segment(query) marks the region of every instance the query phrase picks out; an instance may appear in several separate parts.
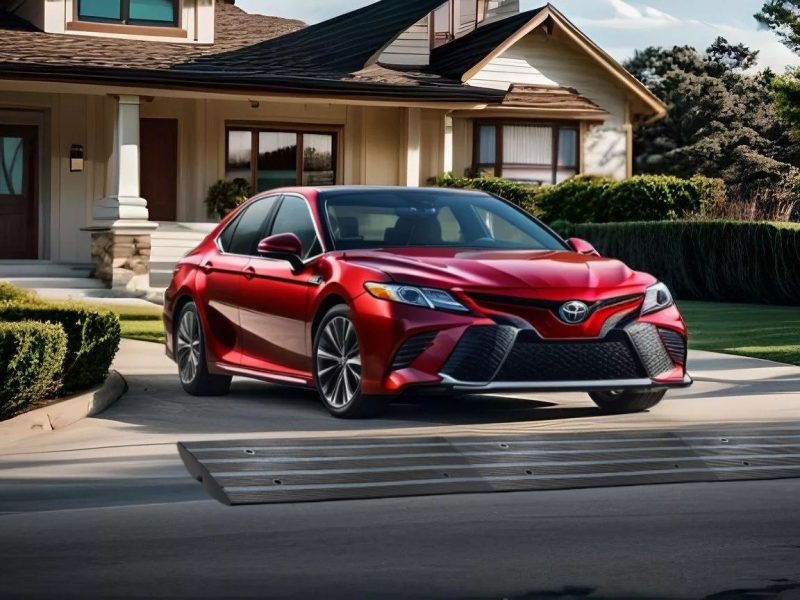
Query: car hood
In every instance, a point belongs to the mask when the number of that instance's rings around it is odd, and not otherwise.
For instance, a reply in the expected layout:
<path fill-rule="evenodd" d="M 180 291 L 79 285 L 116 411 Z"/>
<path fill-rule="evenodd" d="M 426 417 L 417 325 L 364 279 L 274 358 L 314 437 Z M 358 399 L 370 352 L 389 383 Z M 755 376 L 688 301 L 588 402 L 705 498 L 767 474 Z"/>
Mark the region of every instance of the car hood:
<path fill-rule="evenodd" d="M 509 251 L 466 249 L 404 248 L 363 251 L 347 251 L 343 259 L 382 271 L 398 282 L 435 287 L 481 290 L 502 288 L 509 289 L 602 289 L 647 286 L 655 281 L 652 277 L 634 271 L 618 260 L 584 255 L 569 251 Z"/>

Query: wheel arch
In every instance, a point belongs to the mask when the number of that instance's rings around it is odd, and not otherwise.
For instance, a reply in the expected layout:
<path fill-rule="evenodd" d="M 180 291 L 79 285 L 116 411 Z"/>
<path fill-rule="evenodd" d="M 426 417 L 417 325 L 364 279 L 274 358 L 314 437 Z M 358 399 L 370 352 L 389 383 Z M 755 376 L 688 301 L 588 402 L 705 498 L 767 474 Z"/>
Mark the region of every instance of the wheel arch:
<path fill-rule="evenodd" d="M 318 329 L 321 322 L 324 317 L 334 306 L 341 305 L 349 306 L 349 303 L 344 296 L 337 292 L 334 292 L 327 296 L 319 305 L 315 313 L 312 323 L 310 332 L 311 340 L 310 340 L 312 347 Z"/>

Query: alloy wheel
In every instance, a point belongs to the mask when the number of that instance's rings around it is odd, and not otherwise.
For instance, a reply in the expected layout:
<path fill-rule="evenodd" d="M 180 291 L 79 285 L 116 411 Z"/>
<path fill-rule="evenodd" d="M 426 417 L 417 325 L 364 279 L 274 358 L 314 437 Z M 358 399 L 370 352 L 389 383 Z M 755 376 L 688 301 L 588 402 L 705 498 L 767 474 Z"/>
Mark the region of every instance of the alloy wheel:
<path fill-rule="evenodd" d="M 337 316 L 329 321 L 325 326 L 319 338 L 316 359 L 317 376 L 321 392 L 325 400 L 333 407 L 341 408 L 346 406 L 358 395 L 361 381 L 361 361 L 359 344 L 353 324 L 347 317 Z"/>
<path fill-rule="evenodd" d="M 177 335 L 176 348 L 177 359 L 181 381 L 185 384 L 189 384 L 194 381 L 200 363 L 201 339 L 200 328 L 198 318 L 195 312 L 187 310 L 183 315 L 179 324 Z"/>

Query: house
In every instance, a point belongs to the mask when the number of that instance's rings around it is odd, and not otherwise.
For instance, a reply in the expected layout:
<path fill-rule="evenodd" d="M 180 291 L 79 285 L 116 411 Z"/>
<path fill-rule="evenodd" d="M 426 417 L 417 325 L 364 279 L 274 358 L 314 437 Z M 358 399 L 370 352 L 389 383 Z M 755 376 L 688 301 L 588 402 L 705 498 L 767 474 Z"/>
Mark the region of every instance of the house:
<path fill-rule="evenodd" d="M 632 128 L 665 115 L 662 103 L 551 5 L 520 13 L 517 0 L 384 0 L 316 25 L 244 12 L 231 0 L 0 0 L 0 261 L 96 262 L 98 276 L 116 287 L 135 289 L 148 286 L 149 262 L 156 229 L 169 230 L 172 224 L 210 223 L 204 202 L 209 186 L 221 178 L 243 177 L 258 191 L 285 185 L 376 184 L 419 186 L 445 171 L 491 174 L 529 182 L 556 183 L 583 172 L 623 178 L 631 174 Z"/>

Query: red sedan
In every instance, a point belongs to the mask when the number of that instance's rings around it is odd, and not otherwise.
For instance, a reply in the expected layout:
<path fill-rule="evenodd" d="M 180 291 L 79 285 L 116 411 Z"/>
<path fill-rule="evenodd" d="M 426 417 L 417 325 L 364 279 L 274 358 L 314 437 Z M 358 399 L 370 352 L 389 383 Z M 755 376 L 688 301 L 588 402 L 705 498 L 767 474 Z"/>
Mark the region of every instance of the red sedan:
<path fill-rule="evenodd" d="M 649 275 L 632 270 L 619 261 L 600 257 L 586 241 L 564 240 L 536 219 L 502 199 L 485 193 L 437 189 L 334 187 L 280 189 L 256 196 L 227 217 L 196 249 L 180 261 L 166 295 L 164 315 L 168 355 L 178 362 L 182 387 L 192 395 L 221 395 L 228 392 L 232 376 L 245 376 L 288 385 L 316 388 L 325 406 L 336 417 L 360 417 L 378 414 L 392 398 L 404 394 L 463 394 L 502 391 L 587 391 L 599 408 L 616 413 L 643 411 L 656 405 L 670 388 L 692 384 L 686 370 L 686 327 L 667 287 Z"/>

